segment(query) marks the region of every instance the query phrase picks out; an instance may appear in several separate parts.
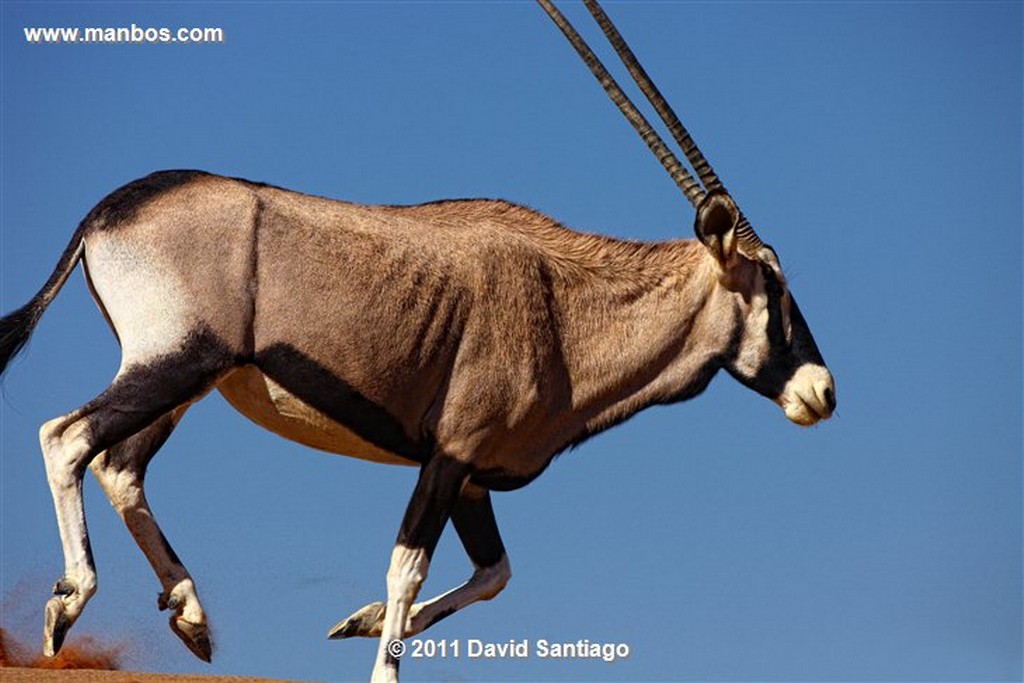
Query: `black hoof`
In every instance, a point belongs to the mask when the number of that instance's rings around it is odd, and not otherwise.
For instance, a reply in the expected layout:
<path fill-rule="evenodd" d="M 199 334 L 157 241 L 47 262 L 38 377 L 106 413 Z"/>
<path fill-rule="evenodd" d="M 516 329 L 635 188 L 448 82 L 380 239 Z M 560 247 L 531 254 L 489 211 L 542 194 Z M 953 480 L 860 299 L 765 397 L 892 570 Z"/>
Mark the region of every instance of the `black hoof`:
<path fill-rule="evenodd" d="M 384 619 L 386 604 L 382 602 L 376 602 L 363 607 L 354 614 L 333 627 L 328 634 L 328 639 L 343 639 L 353 637 L 378 637 Z"/>
<path fill-rule="evenodd" d="M 208 628 L 205 624 L 194 624 L 172 615 L 169 621 L 170 627 L 173 631 L 196 657 L 207 663 L 211 663 L 213 649 Z"/>
<path fill-rule="evenodd" d="M 60 598 L 54 598 L 48 601 L 45 611 L 43 654 L 48 657 L 54 657 L 61 649 L 64 643 L 66 635 L 73 623 L 66 615 L 64 604 Z"/>

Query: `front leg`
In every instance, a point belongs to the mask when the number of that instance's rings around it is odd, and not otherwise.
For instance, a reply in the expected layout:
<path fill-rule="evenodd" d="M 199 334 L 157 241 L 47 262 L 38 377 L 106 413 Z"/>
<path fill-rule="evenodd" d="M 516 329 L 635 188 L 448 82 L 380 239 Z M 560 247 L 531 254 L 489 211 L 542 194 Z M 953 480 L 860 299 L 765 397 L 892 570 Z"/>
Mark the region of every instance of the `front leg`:
<path fill-rule="evenodd" d="M 398 683 L 399 658 L 404 651 L 403 640 L 412 606 L 426 577 L 433 552 L 469 474 L 469 468 L 463 463 L 439 452 L 422 469 L 402 523 L 387 575 L 387 600 L 378 652 L 371 679 L 375 683 Z"/>
<path fill-rule="evenodd" d="M 416 635 L 435 623 L 476 602 L 491 599 L 503 589 L 511 575 L 510 565 L 498 531 L 488 491 L 471 483 L 466 483 L 452 512 L 451 518 L 466 551 L 476 570 L 468 581 L 455 589 L 425 602 L 414 604 L 410 610 L 405 637 Z M 362 608 L 351 616 L 337 624 L 329 633 L 329 637 L 335 639 L 354 637 L 377 637 L 381 636 L 386 606 L 384 602 L 374 602 Z"/>

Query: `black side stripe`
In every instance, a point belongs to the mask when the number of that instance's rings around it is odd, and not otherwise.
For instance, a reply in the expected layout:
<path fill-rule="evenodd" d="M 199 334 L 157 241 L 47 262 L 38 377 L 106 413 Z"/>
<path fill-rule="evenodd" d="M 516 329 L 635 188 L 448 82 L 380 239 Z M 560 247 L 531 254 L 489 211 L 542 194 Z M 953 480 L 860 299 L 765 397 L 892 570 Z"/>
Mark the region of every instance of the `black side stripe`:
<path fill-rule="evenodd" d="M 430 438 L 416 439 L 407 434 L 397 419 L 382 406 L 365 397 L 350 384 L 311 358 L 287 344 L 276 344 L 257 352 L 255 361 L 260 370 L 288 391 L 367 441 L 384 450 L 420 463 L 425 463 L 433 453 L 434 445 Z"/>

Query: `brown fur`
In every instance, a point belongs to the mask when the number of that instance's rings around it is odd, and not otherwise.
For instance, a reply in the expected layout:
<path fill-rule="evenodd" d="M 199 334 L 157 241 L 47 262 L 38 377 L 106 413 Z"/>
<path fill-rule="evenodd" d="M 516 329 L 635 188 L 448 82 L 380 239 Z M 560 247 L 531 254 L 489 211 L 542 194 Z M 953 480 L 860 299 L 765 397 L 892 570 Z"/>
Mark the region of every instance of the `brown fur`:
<path fill-rule="evenodd" d="M 244 360 L 255 360 L 267 348 L 283 344 L 310 358 L 372 402 L 387 409 L 411 440 L 427 437 L 452 456 L 474 462 L 475 469 L 531 479 L 558 450 L 650 404 L 684 392 L 692 373 L 726 352 L 733 335 L 732 297 L 716 288 L 714 266 L 698 242 L 636 243 L 575 232 L 528 208 L 491 200 L 449 201 L 410 207 L 368 206 L 329 200 L 221 177 L 201 175 L 152 197 L 116 228 L 86 226 L 86 263 L 93 281 L 97 276 L 93 242 L 117 241 L 137 251 L 160 253 L 161 264 L 146 266 L 181 281 L 194 316 Z M 220 386 L 232 403 L 248 414 L 265 410 L 266 403 L 245 398 L 243 382 L 228 379 Z M 724 308 L 727 325 L 701 311 L 708 305 Z M 329 443 L 308 436 L 299 440 L 332 450 Z"/>

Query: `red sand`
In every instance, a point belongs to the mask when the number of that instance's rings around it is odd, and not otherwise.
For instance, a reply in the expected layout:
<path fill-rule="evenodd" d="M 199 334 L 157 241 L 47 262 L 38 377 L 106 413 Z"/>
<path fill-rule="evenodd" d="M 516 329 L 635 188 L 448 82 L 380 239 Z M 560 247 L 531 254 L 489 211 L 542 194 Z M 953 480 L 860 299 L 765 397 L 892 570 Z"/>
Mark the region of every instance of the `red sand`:
<path fill-rule="evenodd" d="M 122 671 L 68 670 L 52 670 L 25 668 L 0 668 L 0 682 L 5 683 L 285 683 L 266 679 L 229 676 L 215 677 L 166 674 L 153 674 Z"/>
<path fill-rule="evenodd" d="M 47 658 L 37 654 L 30 654 L 29 649 L 17 642 L 4 629 L 0 628 L 0 683 L 281 683 L 258 678 L 229 676 L 212 677 L 205 676 L 143 673 L 117 670 L 128 647 L 123 644 L 106 644 L 93 637 L 83 636 L 70 638 L 56 658 Z"/>

